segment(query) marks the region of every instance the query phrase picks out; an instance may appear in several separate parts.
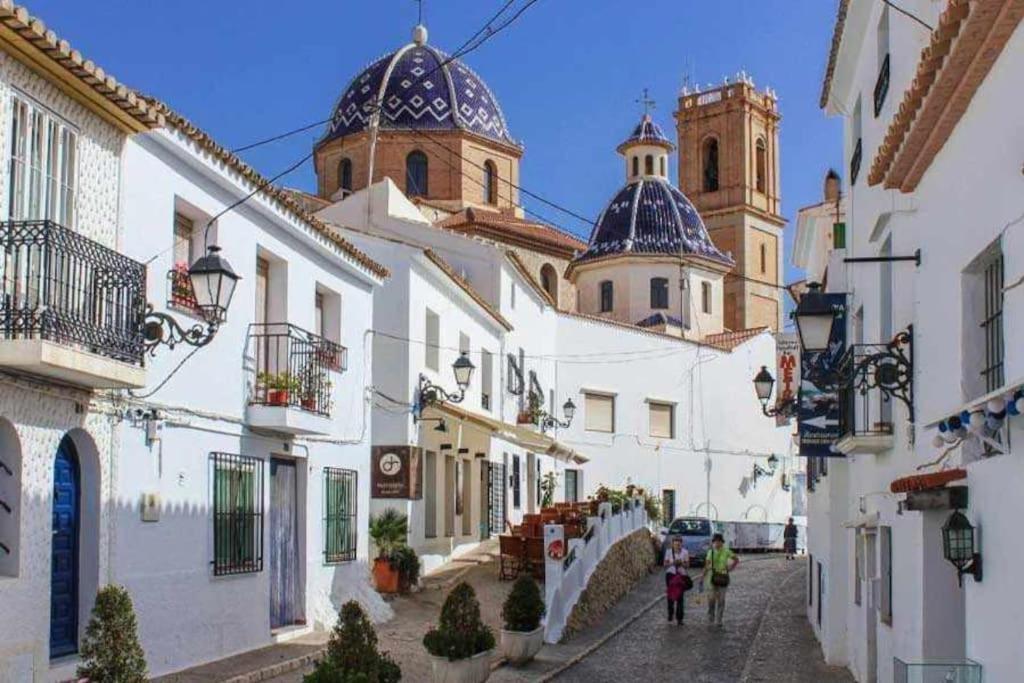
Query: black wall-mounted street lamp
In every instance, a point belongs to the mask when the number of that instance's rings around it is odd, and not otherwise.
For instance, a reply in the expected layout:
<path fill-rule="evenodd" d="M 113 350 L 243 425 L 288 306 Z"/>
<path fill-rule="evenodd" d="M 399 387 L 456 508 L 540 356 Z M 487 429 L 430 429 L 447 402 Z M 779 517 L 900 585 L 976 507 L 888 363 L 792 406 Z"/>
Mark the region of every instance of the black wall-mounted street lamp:
<path fill-rule="evenodd" d="M 778 457 L 772 453 L 767 460 L 768 468 L 765 468 L 756 463 L 753 465 L 753 480 L 755 484 L 762 477 L 771 477 L 775 474 L 778 463 Z"/>
<path fill-rule="evenodd" d="M 966 517 L 959 510 L 955 510 L 942 528 L 943 540 L 943 551 L 945 559 L 956 567 L 958 574 L 958 582 L 962 587 L 962 578 L 964 574 L 971 574 L 977 583 L 982 580 L 982 559 L 980 553 L 976 551 L 974 528 Z"/>
<path fill-rule="evenodd" d="M 446 402 L 451 403 L 461 403 L 465 398 L 466 391 L 471 381 L 472 375 L 475 367 L 464 351 L 452 365 L 453 371 L 458 389 L 458 393 L 449 393 L 441 387 L 433 384 L 425 375 L 421 374 L 419 378 L 419 385 L 418 390 L 420 410 L 431 405 L 438 405 Z"/>
<path fill-rule="evenodd" d="M 224 320 L 238 282 L 241 278 L 233 269 L 227 260 L 220 255 L 220 247 L 211 244 L 207 254 L 196 260 L 189 269 L 188 274 L 197 309 L 206 323 L 206 328 L 201 324 L 196 324 L 189 328 L 183 328 L 173 316 L 153 310 L 152 304 L 148 305 L 143 324 L 144 344 L 150 355 L 154 355 L 158 346 L 163 344 L 173 349 L 180 341 L 195 347 L 201 347 L 210 343 Z"/>
<path fill-rule="evenodd" d="M 567 428 L 570 426 L 576 411 L 576 407 L 570 397 L 562 406 L 564 418 L 564 422 L 547 413 L 542 413 L 540 421 L 540 427 L 542 434 L 548 430 L 556 427 Z"/>
<path fill-rule="evenodd" d="M 822 292 L 820 283 L 809 283 L 807 292 L 802 295 L 793 316 L 796 325 L 802 351 L 814 353 L 827 350 L 832 334 L 832 330 L 835 320 L 835 313 L 826 295 Z"/>
<path fill-rule="evenodd" d="M 762 366 L 753 381 L 756 394 L 762 405 L 762 409 L 765 416 L 770 417 L 780 416 L 789 417 L 795 414 L 797 405 L 795 399 L 785 399 L 772 408 L 767 407 L 770 400 L 775 380 L 768 370 L 766 366 Z"/>

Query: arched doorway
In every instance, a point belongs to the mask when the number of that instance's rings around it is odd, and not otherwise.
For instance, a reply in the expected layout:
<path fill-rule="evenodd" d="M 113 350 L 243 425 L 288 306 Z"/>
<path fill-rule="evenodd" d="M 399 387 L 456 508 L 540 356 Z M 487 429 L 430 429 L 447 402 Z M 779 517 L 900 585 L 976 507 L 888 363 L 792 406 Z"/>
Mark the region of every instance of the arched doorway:
<path fill-rule="evenodd" d="M 81 472 L 77 451 L 71 437 L 65 436 L 58 447 L 54 462 L 54 471 L 52 509 L 51 584 L 50 658 L 56 658 L 77 652 L 78 642 L 79 598 L 79 553 L 81 514 Z"/>

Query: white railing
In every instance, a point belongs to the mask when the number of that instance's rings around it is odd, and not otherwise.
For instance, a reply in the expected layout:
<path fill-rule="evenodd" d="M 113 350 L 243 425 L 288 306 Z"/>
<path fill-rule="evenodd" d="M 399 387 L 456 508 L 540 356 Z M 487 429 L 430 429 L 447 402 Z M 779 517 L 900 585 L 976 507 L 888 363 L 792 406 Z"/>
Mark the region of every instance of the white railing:
<path fill-rule="evenodd" d="M 563 524 L 548 524 L 544 526 L 545 550 L 545 601 L 547 612 L 545 627 L 545 642 L 556 643 L 561 639 L 568 619 L 597 566 L 616 542 L 638 530 L 647 526 L 648 518 L 641 498 L 634 498 L 627 508 L 613 515 L 611 503 L 600 503 L 597 516 L 588 517 L 587 531 L 582 538 L 565 539 Z"/>

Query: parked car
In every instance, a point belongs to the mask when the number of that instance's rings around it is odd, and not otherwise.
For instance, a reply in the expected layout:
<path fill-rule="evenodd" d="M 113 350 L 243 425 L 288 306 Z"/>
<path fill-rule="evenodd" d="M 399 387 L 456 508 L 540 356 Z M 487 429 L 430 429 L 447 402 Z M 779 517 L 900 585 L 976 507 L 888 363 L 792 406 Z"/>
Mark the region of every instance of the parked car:
<path fill-rule="evenodd" d="M 713 533 L 713 525 L 710 519 L 703 517 L 676 517 L 664 532 L 663 543 L 670 543 L 673 538 L 681 538 L 684 547 L 690 555 L 691 566 L 702 566 L 708 550 L 710 546 Z"/>

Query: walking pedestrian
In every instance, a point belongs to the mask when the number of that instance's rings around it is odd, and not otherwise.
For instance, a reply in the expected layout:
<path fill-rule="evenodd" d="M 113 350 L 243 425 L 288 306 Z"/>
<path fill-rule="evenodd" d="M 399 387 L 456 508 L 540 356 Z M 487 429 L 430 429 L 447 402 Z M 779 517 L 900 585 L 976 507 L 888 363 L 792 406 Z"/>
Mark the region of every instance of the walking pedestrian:
<path fill-rule="evenodd" d="M 684 547 L 680 538 L 674 537 L 665 551 L 663 558 L 663 565 L 665 569 L 666 594 L 669 624 L 674 620 L 679 625 L 683 624 L 684 612 L 684 599 L 685 591 L 692 587 L 692 581 L 685 570 L 689 565 L 689 555 Z"/>
<path fill-rule="evenodd" d="M 709 622 L 715 624 L 720 628 L 723 624 L 723 620 L 727 589 L 730 582 L 730 573 L 739 565 L 739 559 L 732 550 L 725 545 L 723 534 L 715 533 L 712 539 L 712 545 L 706 556 L 701 579 L 707 590 L 708 616 Z"/>
<path fill-rule="evenodd" d="M 798 530 L 792 517 L 790 517 L 784 529 L 784 549 L 787 560 L 793 560 L 796 554 Z"/>

